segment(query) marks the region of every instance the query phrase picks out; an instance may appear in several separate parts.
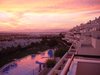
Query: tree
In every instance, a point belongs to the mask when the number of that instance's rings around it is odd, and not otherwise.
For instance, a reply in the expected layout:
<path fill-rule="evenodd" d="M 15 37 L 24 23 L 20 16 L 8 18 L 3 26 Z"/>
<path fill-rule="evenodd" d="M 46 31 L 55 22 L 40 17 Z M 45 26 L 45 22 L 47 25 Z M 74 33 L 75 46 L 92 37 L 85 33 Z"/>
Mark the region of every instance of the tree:
<path fill-rule="evenodd" d="M 60 50 L 56 50 L 54 54 L 55 57 L 61 57 L 59 58 L 63 57 L 63 55 L 68 51 L 65 49 L 58 49 Z"/>
<path fill-rule="evenodd" d="M 55 66 L 56 62 L 54 59 L 48 59 L 46 62 L 46 67 L 49 68 L 53 68 Z"/>

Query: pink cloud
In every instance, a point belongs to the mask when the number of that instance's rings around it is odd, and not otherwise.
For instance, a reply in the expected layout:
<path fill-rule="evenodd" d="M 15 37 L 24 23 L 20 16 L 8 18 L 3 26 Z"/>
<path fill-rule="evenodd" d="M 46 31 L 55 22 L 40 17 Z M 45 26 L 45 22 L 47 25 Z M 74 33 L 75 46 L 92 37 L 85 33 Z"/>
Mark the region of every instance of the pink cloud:
<path fill-rule="evenodd" d="M 18 30 L 22 31 L 26 30 L 30 31 L 34 29 L 34 30 L 51 29 L 62 29 L 71 28 L 76 25 L 80 23 L 85 22 L 87 20 L 94 18 L 95 16 L 99 16 L 100 10 L 100 0 L 43 0 L 45 1 L 41 0 L 0 0 L 0 29 L 5 30 Z"/>

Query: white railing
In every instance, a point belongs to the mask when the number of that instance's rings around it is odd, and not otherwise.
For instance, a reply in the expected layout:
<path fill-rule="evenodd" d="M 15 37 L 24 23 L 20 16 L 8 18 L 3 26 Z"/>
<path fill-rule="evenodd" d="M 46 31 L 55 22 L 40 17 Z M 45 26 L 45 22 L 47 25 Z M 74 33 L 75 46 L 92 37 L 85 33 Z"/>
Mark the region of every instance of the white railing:
<path fill-rule="evenodd" d="M 63 64 L 64 66 L 63 61 L 68 60 L 66 57 L 69 52 L 71 51 L 73 44 L 72 44 L 69 49 L 68 52 L 65 53 L 65 54 L 60 60 L 54 67 L 55 68 L 51 68 L 53 69 L 47 74 L 50 75 L 60 75 L 60 74 L 62 70 L 57 69 L 61 66 L 59 65 L 62 65 Z M 67 64 L 67 61 L 64 63 Z"/>
<path fill-rule="evenodd" d="M 70 59 L 68 59 L 68 61 L 62 71 L 60 75 L 67 75 L 68 72 L 71 64 L 74 58 L 74 53 Z"/>

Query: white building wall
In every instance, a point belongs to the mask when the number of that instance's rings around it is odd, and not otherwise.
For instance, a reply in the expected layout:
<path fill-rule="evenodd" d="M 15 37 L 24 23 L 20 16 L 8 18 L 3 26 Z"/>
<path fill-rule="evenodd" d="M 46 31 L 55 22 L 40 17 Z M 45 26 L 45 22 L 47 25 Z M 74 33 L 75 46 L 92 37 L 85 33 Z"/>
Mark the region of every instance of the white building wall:
<path fill-rule="evenodd" d="M 97 37 L 100 37 L 100 31 L 94 31 L 92 34 L 92 44 L 94 48 L 99 48 L 100 50 L 100 39 Z"/>
<path fill-rule="evenodd" d="M 92 46 L 95 48 L 100 49 L 100 39 L 92 38 Z"/>

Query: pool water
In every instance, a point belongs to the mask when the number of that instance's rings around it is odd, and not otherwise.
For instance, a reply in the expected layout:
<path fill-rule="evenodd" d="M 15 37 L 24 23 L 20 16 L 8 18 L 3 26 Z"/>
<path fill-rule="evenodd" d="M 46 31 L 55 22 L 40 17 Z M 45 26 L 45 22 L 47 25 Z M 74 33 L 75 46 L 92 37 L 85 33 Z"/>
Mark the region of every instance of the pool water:
<path fill-rule="evenodd" d="M 48 58 L 49 58 L 48 51 L 38 54 L 34 55 L 35 54 L 27 56 L 23 58 L 12 62 L 4 66 L 0 71 L 0 75 L 38 75 L 39 73 L 39 63 L 45 63 Z M 43 65 L 42 68 L 43 70 Z"/>

